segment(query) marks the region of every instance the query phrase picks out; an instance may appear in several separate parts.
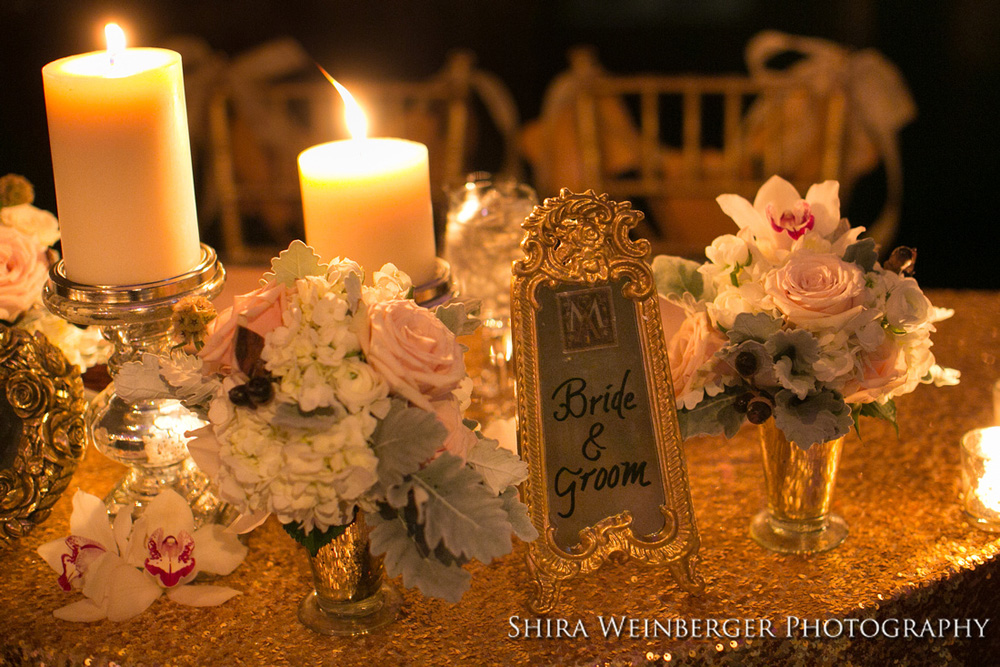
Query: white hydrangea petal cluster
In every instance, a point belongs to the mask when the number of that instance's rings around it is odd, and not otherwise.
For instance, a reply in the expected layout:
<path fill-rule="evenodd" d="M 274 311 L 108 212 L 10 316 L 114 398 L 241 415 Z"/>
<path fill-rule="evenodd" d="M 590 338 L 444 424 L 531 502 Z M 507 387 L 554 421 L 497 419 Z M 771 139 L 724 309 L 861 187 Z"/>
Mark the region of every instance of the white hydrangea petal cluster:
<path fill-rule="evenodd" d="M 325 422 L 322 428 L 311 429 L 276 426 L 274 418 L 274 406 L 255 410 L 234 409 L 227 424 L 216 426 L 216 436 L 220 444 L 220 467 L 218 479 L 221 496 L 245 513 L 272 512 L 283 523 L 297 522 L 304 531 L 321 530 L 351 522 L 355 507 L 372 510 L 374 501 L 368 492 L 377 481 L 376 468 L 379 461 L 367 443 L 378 421 L 367 414 L 349 414 L 330 425 Z"/>
<path fill-rule="evenodd" d="M 294 401 L 304 413 L 319 409 L 346 407 L 349 412 L 357 413 L 388 396 L 388 386 L 364 363 L 357 359 L 361 352 L 344 280 L 331 281 L 321 276 L 311 276 L 297 281 L 284 314 L 282 324 L 267 335 L 261 356 L 267 368 L 278 380 L 278 394 Z"/>

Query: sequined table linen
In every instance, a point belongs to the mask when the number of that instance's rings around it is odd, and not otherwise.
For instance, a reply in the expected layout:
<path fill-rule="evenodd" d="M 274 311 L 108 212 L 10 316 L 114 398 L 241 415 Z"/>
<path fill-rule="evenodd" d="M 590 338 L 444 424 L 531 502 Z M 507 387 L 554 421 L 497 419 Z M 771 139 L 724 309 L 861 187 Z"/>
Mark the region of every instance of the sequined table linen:
<path fill-rule="evenodd" d="M 698 569 L 707 582 L 706 594 L 696 598 L 680 591 L 666 572 L 612 563 L 566 592 L 564 606 L 547 621 L 532 617 L 525 607 L 527 581 L 524 544 L 490 567 L 472 565 L 473 585 L 460 604 L 450 605 L 405 590 L 401 619 L 373 636 L 344 639 L 315 635 L 296 621 L 296 605 L 311 589 L 308 558 L 272 519 L 251 536 L 249 557 L 224 583 L 244 593 L 218 608 L 190 608 L 161 599 L 139 617 L 123 623 L 74 624 L 54 619 L 52 611 L 70 601 L 34 548 L 67 532 L 71 493 L 59 500 L 50 519 L 0 558 L 0 664 L 93 665 L 314 665 L 781 664 L 989 664 L 991 647 L 1000 647 L 1000 536 L 975 530 L 963 521 L 959 501 L 959 439 L 966 430 L 991 423 L 990 387 L 1000 375 L 1000 293 L 938 291 L 930 293 L 933 303 L 957 309 L 956 317 L 939 325 L 934 350 L 941 363 L 962 370 L 962 385 L 941 389 L 925 386 L 899 400 L 899 440 L 889 425 L 865 419 L 861 439 L 852 433 L 846 442 L 832 508 L 847 520 L 851 534 L 839 548 L 825 554 L 793 556 L 768 553 L 750 540 L 747 524 L 763 504 L 764 484 L 755 432 L 748 427 L 733 441 L 700 437 L 685 444 L 693 502 L 702 541 Z M 921 638 L 845 637 L 848 622 L 892 620 L 988 619 L 984 639 L 924 634 Z M 91 450 L 70 485 L 103 495 L 121 474 L 121 469 Z M 837 619 L 846 629 L 840 637 L 784 636 L 788 619 Z M 678 618 L 700 623 L 700 639 L 655 637 L 648 627 L 654 620 L 676 631 Z M 707 620 L 746 619 L 737 637 L 705 637 Z M 624 616 L 636 619 L 634 637 L 604 637 L 601 623 Z M 762 623 L 770 623 L 775 639 L 759 631 Z"/>

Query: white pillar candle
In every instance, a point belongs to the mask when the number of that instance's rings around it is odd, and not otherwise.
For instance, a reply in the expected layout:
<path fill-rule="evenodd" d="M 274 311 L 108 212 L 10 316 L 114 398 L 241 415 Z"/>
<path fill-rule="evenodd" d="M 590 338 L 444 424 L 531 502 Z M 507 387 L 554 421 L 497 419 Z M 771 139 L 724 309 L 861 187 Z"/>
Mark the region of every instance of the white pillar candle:
<path fill-rule="evenodd" d="M 42 71 L 66 277 L 76 282 L 95 285 L 124 285 L 152 282 L 180 275 L 198 265 L 200 250 L 180 54 L 164 49 L 117 47 L 109 43 L 109 50 L 62 58 L 45 66 Z"/>
<path fill-rule="evenodd" d="M 434 230 L 430 191 L 427 148 L 422 144 L 400 139 L 375 138 L 336 141 L 315 146 L 302 152 L 298 158 L 306 240 L 327 261 L 338 255 L 359 262 L 369 276 L 388 261 L 409 275 L 416 286 L 433 279 L 435 272 Z"/>
<path fill-rule="evenodd" d="M 389 261 L 409 275 L 414 285 L 421 285 L 434 279 L 436 263 L 427 148 L 421 143 L 389 138 L 367 139 L 367 117 L 349 92 L 320 66 L 322 72 L 339 93 L 345 104 L 345 116 L 352 139 L 322 144 L 303 151 L 298 157 L 306 240 L 323 258 L 345 257 L 358 262 L 369 276 Z"/>

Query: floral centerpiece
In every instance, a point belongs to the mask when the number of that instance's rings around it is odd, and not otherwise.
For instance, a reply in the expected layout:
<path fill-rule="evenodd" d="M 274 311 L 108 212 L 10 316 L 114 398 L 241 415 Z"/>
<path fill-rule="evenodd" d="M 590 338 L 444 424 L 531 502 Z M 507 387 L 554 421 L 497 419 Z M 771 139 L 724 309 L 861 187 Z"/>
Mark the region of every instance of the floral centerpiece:
<path fill-rule="evenodd" d="M 53 214 L 33 206 L 34 191 L 30 182 L 22 176 L 8 174 L 0 178 L 0 322 L 32 332 L 41 332 L 66 355 L 68 361 L 84 371 L 107 360 L 111 349 L 96 327 L 79 328 L 48 312 L 42 302 L 42 289 L 48 277 L 49 267 L 57 258 L 57 253 L 51 248 L 60 238 L 58 222 Z"/>
<path fill-rule="evenodd" d="M 236 298 L 233 307 L 216 316 L 207 302 L 182 302 L 177 306 L 174 329 L 189 347 L 178 347 L 169 358 L 148 355 L 123 367 L 115 380 L 117 392 L 127 400 L 169 395 L 206 413 L 210 422 L 188 446 L 199 467 L 217 482 L 221 497 L 242 512 L 235 527 L 250 530 L 271 514 L 313 554 L 340 535 L 360 512 L 370 529 L 371 552 L 385 555 L 386 572 L 431 595 L 457 602 L 471 580 L 461 565 L 473 558 L 485 563 L 512 550 L 511 533 L 529 541 L 536 536 L 514 486 L 526 478 L 526 465 L 462 417 L 471 389 L 457 335 L 471 332 L 477 324 L 465 303 L 455 303 L 429 310 L 413 302 L 411 279 L 389 263 L 374 273 L 371 285 L 363 284 L 363 270 L 353 261 L 337 259 L 327 265 L 304 243 L 296 241 L 276 258 L 258 290 Z"/>
<path fill-rule="evenodd" d="M 745 421 L 760 424 L 773 417 L 775 426 L 789 439 L 804 448 L 846 435 L 862 415 L 896 422 L 895 397 L 912 391 L 919 383 L 956 384 L 959 373 L 936 365 L 930 337 L 935 323 L 953 315 L 953 311 L 932 306 L 911 275 L 916 252 L 898 247 L 884 264 L 879 262 L 874 240 L 858 238 L 865 228 L 853 227 L 840 217 L 839 184 L 834 180 L 811 186 L 804 200 L 790 183 L 775 175 L 761 187 L 753 203 L 731 193 L 716 198 L 722 209 L 739 227 L 738 233 L 719 236 L 706 250 L 706 263 L 665 256 L 655 257 L 653 267 L 661 302 L 682 435 L 717 434 L 734 435 Z"/>

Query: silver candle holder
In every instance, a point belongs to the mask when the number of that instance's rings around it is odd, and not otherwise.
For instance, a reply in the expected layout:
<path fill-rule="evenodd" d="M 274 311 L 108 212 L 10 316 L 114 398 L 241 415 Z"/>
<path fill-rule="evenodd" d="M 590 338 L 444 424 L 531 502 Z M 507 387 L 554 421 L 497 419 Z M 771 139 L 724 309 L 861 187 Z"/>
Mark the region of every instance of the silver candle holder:
<path fill-rule="evenodd" d="M 137 515 L 161 490 L 173 489 L 189 502 L 198 525 L 217 520 L 226 507 L 210 488 L 209 479 L 198 470 L 188 451 L 186 433 L 207 423 L 174 399 L 159 399 L 131 402 L 117 395 L 113 381 L 91 401 L 85 416 L 88 438 L 103 455 L 128 467 L 128 471 L 104 499 L 110 514 L 115 515 L 124 507 L 135 506 Z M 221 292 L 225 279 L 225 270 L 212 248 L 202 243 L 200 263 L 191 270 L 175 277 L 155 282 L 131 285 L 99 286 L 77 283 L 67 278 L 62 260 L 52 267 L 42 296 L 49 310 L 74 324 L 99 326 L 105 338 L 113 344 L 115 350 L 108 363 L 109 373 L 113 380 L 124 363 L 141 359 L 142 354 L 168 355 L 173 343 L 170 330 L 173 305 L 185 297 L 213 298 Z"/>
<path fill-rule="evenodd" d="M 435 273 L 432 279 L 420 285 L 414 285 L 413 299 L 423 307 L 430 308 L 447 303 L 455 296 L 450 264 L 444 258 L 436 257 Z"/>

